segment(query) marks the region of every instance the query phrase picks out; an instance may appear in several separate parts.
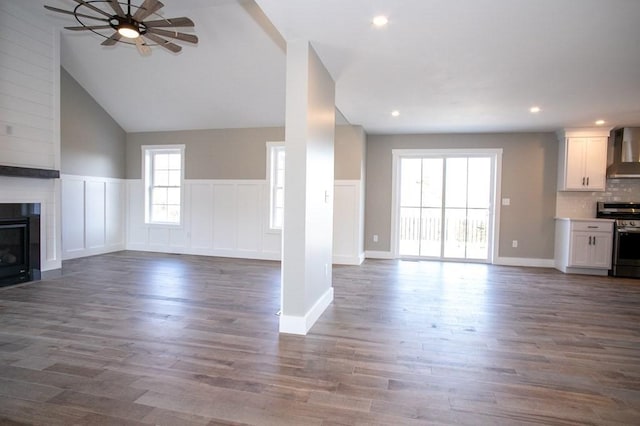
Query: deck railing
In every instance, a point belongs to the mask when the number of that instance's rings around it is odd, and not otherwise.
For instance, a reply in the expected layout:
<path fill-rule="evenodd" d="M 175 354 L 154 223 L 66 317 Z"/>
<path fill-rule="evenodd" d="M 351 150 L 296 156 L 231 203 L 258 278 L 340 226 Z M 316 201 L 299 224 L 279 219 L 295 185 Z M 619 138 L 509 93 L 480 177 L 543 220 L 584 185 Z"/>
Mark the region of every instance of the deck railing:
<path fill-rule="evenodd" d="M 448 242 L 478 247 L 486 247 L 488 241 L 487 236 L 489 214 L 488 209 L 446 209 L 445 216 L 444 239 Z M 442 215 L 439 209 L 432 211 L 422 208 L 422 215 L 419 208 L 404 208 L 399 222 L 399 238 L 401 242 L 439 243 L 442 238 Z"/>

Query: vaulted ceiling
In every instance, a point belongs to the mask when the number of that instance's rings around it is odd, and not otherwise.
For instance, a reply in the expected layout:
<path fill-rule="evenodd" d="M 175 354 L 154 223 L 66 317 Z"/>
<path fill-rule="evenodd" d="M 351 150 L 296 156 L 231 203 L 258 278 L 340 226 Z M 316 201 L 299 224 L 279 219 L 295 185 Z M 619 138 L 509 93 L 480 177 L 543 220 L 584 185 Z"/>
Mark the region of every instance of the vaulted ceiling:
<path fill-rule="evenodd" d="M 155 47 L 151 57 L 141 57 L 133 46 L 118 44 L 110 48 L 99 45 L 104 39 L 92 33 L 69 32 L 61 27 L 77 24 L 73 18 L 41 10 L 61 31 L 62 64 L 127 132 L 190 129 L 283 126 L 285 112 L 286 40 L 303 39 L 310 41 L 336 82 L 336 106 L 351 124 L 362 125 L 368 133 L 408 133 L 550 131 L 565 127 L 593 126 L 596 119 L 605 120 L 607 126 L 640 125 L 640 2 L 634 0 L 462 0 L 454 1 L 418 0 L 163 0 L 162 17 L 188 16 L 196 22 L 193 32 L 201 39 L 196 47 L 184 43 L 181 53 L 174 54 Z M 41 3 L 70 10 L 78 4 L 71 0 L 35 0 Z M 375 15 L 388 15 L 389 25 L 377 29 L 370 21 Z M 542 109 L 535 115 L 528 111 L 534 105 Z M 399 111 L 399 117 L 390 116 L 393 110 Z"/>

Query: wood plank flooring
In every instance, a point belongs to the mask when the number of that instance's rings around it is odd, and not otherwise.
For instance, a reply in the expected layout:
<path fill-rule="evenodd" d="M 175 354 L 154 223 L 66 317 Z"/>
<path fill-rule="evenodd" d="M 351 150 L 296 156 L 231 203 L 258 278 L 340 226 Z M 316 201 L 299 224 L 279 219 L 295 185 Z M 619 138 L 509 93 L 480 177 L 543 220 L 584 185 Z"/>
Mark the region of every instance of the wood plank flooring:
<path fill-rule="evenodd" d="M 130 252 L 121 252 L 64 262 L 62 277 L 0 290 L 0 424 L 77 425 L 525 425 L 640 425 L 640 280 L 564 275 L 554 270 L 451 263 L 368 260 L 360 267 L 334 266 L 335 300 L 306 337 L 278 334 L 280 264 L 272 262 Z"/>

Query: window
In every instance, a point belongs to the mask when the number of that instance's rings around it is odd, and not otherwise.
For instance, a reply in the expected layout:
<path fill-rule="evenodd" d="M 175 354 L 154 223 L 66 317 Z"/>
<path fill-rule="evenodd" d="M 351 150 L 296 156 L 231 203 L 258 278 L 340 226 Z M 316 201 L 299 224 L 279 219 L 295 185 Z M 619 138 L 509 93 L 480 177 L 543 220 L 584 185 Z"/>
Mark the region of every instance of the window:
<path fill-rule="evenodd" d="M 268 175 L 270 192 L 270 212 L 269 221 L 271 230 L 282 230 L 284 214 L 284 205 L 285 147 L 283 143 L 279 142 L 267 142 Z"/>
<path fill-rule="evenodd" d="M 182 199 L 182 185 L 184 173 L 184 145 L 166 145 L 164 146 L 143 146 L 143 164 L 145 191 L 145 223 L 152 224 L 181 225 Z"/>

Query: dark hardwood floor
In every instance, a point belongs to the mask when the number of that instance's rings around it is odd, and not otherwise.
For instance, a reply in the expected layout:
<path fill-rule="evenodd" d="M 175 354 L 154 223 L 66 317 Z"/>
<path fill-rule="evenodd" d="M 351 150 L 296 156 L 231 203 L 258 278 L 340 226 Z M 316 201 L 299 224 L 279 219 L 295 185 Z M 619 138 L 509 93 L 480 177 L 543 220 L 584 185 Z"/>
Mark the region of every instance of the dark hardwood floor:
<path fill-rule="evenodd" d="M 433 262 L 367 261 L 360 267 L 334 266 L 335 300 L 306 337 L 278 334 L 280 264 L 272 262 L 129 252 L 123 252 L 64 262 L 62 277 L 0 290 L 0 424 L 83 425 L 427 425 L 450 424 L 473 425 L 640 425 L 640 280 L 564 275 L 554 270 Z"/>

